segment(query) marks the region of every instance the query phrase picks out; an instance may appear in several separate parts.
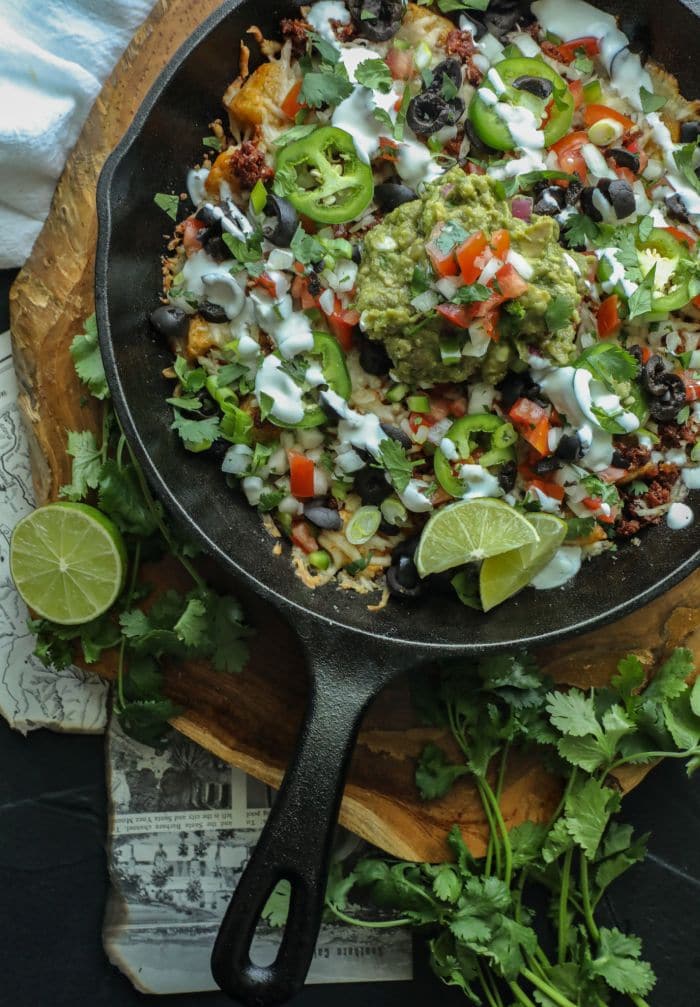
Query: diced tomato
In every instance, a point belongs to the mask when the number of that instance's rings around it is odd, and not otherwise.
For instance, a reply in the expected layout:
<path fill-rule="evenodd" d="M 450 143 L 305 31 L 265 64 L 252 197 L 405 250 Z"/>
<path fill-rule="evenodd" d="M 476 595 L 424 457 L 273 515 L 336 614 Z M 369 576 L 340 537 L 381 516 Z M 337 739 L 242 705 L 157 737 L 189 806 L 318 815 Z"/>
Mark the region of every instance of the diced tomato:
<path fill-rule="evenodd" d="M 458 274 L 459 269 L 455 255 L 455 250 L 451 249 L 447 252 L 442 251 L 436 244 L 444 225 L 437 225 L 434 229 L 431 235 L 431 239 L 426 246 L 426 251 L 436 274 L 440 277 L 450 276 L 454 276 Z"/>
<path fill-rule="evenodd" d="M 589 142 L 587 131 L 574 131 L 553 144 L 551 148 L 557 156 L 561 170 L 571 174 L 577 174 L 584 184 L 587 180 L 587 165 L 581 153 L 582 146 Z"/>
<path fill-rule="evenodd" d="M 700 380 L 690 371 L 683 371 L 680 375 L 684 383 L 686 392 L 686 401 L 691 402 L 695 402 L 700 400 Z"/>
<path fill-rule="evenodd" d="M 452 324 L 460 328 L 467 328 L 474 319 L 475 315 L 474 309 L 474 305 L 469 306 L 446 303 L 437 305 L 436 310 L 442 317 Z"/>
<path fill-rule="evenodd" d="M 489 310 L 485 311 L 482 316 L 482 323 L 487 336 L 495 342 L 499 341 L 499 334 L 497 326 L 500 315 L 498 307 L 494 307 Z M 483 302 L 488 305 L 491 302 Z"/>
<path fill-rule="evenodd" d="M 386 137 L 380 137 L 379 144 L 379 158 L 384 161 L 394 163 L 398 161 L 398 150 L 399 144 L 390 138 Z"/>
<path fill-rule="evenodd" d="M 309 291 L 308 280 L 305 276 L 296 276 L 292 283 L 291 291 L 293 298 L 301 303 L 302 310 L 307 310 L 318 307 L 318 298 L 313 296 Z"/>
<path fill-rule="evenodd" d="M 604 105 L 598 104 L 591 104 L 586 106 L 583 112 L 583 119 L 588 128 L 601 119 L 610 118 L 622 124 L 626 131 L 636 126 L 634 121 L 628 117 L 614 109 Z"/>
<path fill-rule="evenodd" d="M 183 222 L 183 246 L 188 257 L 194 254 L 203 247 L 198 235 L 205 229 L 204 223 L 192 215 Z"/>
<path fill-rule="evenodd" d="M 333 334 L 345 351 L 348 352 L 352 347 L 352 343 L 354 330 L 359 322 L 360 314 L 357 310 L 343 308 L 340 299 L 336 297 L 335 306 L 334 310 L 327 318 L 329 326 Z"/>
<path fill-rule="evenodd" d="M 693 306 L 699 310 L 700 310 L 700 295 L 699 295 L 694 298 L 693 298 L 692 302 Z"/>
<path fill-rule="evenodd" d="M 303 81 L 299 81 L 291 88 L 284 99 L 281 104 L 281 108 L 283 112 L 288 118 L 293 120 L 301 109 L 304 107 L 298 100 L 300 91 L 302 87 Z"/>
<path fill-rule="evenodd" d="M 591 36 L 585 36 L 566 42 L 560 43 L 557 47 L 558 54 L 560 61 L 568 64 L 572 63 L 581 50 L 589 57 L 594 57 L 600 53 L 599 39 Z"/>
<path fill-rule="evenodd" d="M 577 110 L 582 105 L 584 100 L 583 83 L 580 79 L 575 80 L 568 81 L 568 87 L 574 100 L 574 109 Z"/>
<path fill-rule="evenodd" d="M 551 481 L 547 481 L 537 478 L 531 480 L 528 488 L 538 488 L 542 493 L 551 498 L 560 501 L 564 499 L 565 492 L 564 487 L 557 483 Z"/>
<path fill-rule="evenodd" d="M 483 268 L 477 261 L 488 246 L 487 238 L 482 231 L 478 231 L 468 237 L 462 245 L 456 250 L 456 259 L 464 281 L 468 284 L 474 283 L 478 278 Z"/>
<path fill-rule="evenodd" d="M 271 277 L 264 273 L 257 277 L 256 276 L 254 283 L 264 289 L 273 297 L 277 298 L 277 288 L 275 282 Z"/>
<path fill-rule="evenodd" d="M 506 229 L 498 229 L 492 233 L 490 240 L 490 245 L 496 255 L 504 260 L 510 248 L 510 232 Z"/>
<path fill-rule="evenodd" d="M 292 524 L 291 538 L 293 543 L 301 548 L 305 553 L 309 554 L 318 551 L 319 545 L 316 539 L 311 532 L 308 525 L 303 521 Z"/>
<path fill-rule="evenodd" d="M 675 238 L 679 241 L 685 243 L 692 248 L 696 243 L 696 239 L 681 229 L 674 226 L 668 226 L 663 228 L 670 233 Z"/>
<path fill-rule="evenodd" d="M 651 349 L 647 346 L 642 347 L 642 363 L 645 364 L 648 362 L 652 355 Z"/>
<path fill-rule="evenodd" d="M 466 415 L 468 406 L 467 399 L 461 395 L 459 398 L 449 400 L 449 414 L 456 418 L 460 418 Z"/>
<path fill-rule="evenodd" d="M 504 300 L 510 300 L 521 296 L 528 288 L 528 283 L 517 271 L 512 264 L 508 263 L 500 268 L 496 274 L 496 279 Z"/>
<path fill-rule="evenodd" d="M 613 294 L 606 298 L 601 304 L 598 310 L 597 319 L 597 327 L 599 338 L 603 339 L 610 335 L 619 329 L 621 322 L 619 314 L 619 299 L 617 295 Z"/>
<path fill-rule="evenodd" d="M 288 450 L 288 458 L 290 469 L 290 488 L 292 495 L 299 499 L 314 497 L 314 478 L 315 466 L 313 461 L 300 453 Z"/>
<path fill-rule="evenodd" d="M 602 499 L 597 497 L 584 497 L 581 502 L 586 508 L 592 511 L 597 511 L 600 507 L 602 503 Z"/>
<path fill-rule="evenodd" d="M 430 415 L 416 412 L 409 413 L 409 425 L 411 430 L 415 434 L 421 426 L 430 427 L 434 425 L 434 422 Z"/>
<path fill-rule="evenodd" d="M 601 513 L 596 516 L 597 521 L 604 524 L 614 524 L 616 517 L 617 510 L 613 508 L 610 514 Z"/>
<path fill-rule="evenodd" d="M 550 425 L 545 409 L 537 403 L 525 398 L 520 398 L 514 404 L 508 413 L 509 417 L 518 429 L 519 434 L 541 455 L 548 453 L 548 437 Z"/>
<path fill-rule="evenodd" d="M 550 417 L 550 427 L 563 427 L 563 422 L 559 414 L 556 409 L 552 406 Z"/>
<path fill-rule="evenodd" d="M 389 68 L 391 75 L 394 80 L 408 80 L 415 74 L 414 59 L 414 51 L 411 49 L 399 49 L 392 45 L 386 57 L 386 62 Z"/>

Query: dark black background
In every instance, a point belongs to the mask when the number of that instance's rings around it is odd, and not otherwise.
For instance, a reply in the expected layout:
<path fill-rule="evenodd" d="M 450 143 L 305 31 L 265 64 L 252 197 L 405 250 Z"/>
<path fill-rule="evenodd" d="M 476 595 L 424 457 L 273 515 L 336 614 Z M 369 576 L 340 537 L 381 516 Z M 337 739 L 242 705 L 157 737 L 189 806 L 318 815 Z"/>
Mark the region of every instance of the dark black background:
<path fill-rule="evenodd" d="M 231 1002 L 218 993 L 163 998 L 140 995 L 107 960 L 101 946 L 102 915 L 108 885 L 104 844 L 106 825 L 103 738 L 39 732 L 23 737 L 0 722 L 0 1004 L 10 1007 L 107 1007 L 160 1004 L 164 1007 L 192 1007 L 200 1003 L 217 1007 Z M 700 777 L 688 782 L 681 764 L 670 762 L 658 768 L 624 803 L 623 816 L 641 832 L 652 830 L 649 858 L 616 883 L 605 911 L 611 921 L 640 935 L 660 981 L 648 1000 L 653 1007 L 696 1007 L 700 999 Z M 430 1004 L 461 1005 L 467 1003 L 458 991 L 442 986 L 429 974 L 421 947 L 417 947 L 415 982 L 310 987 L 294 1002 L 301 1007 L 322 1007 L 332 999 L 335 1007 L 394 1007 Z M 13 274 L 0 272 L 0 332 L 7 328 L 7 293 Z"/>

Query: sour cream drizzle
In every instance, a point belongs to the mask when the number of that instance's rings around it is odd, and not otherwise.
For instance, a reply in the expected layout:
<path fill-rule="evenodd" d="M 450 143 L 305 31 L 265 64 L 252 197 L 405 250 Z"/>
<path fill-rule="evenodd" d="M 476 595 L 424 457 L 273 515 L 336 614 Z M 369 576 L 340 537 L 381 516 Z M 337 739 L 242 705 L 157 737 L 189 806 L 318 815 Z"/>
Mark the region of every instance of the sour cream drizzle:
<path fill-rule="evenodd" d="M 532 580 L 531 585 L 539 590 L 547 590 L 559 587 L 575 577 L 581 568 L 582 552 L 580 547 L 572 546 L 566 546 L 560 548 L 547 566 Z"/>
<path fill-rule="evenodd" d="M 255 382 L 255 393 L 260 403 L 261 394 L 267 395 L 272 400 L 271 415 L 275 418 L 284 423 L 294 424 L 300 422 L 304 414 L 304 409 L 301 389 L 292 378 L 281 369 L 281 360 L 270 353 L 263 361 L 256 375 Z"/>

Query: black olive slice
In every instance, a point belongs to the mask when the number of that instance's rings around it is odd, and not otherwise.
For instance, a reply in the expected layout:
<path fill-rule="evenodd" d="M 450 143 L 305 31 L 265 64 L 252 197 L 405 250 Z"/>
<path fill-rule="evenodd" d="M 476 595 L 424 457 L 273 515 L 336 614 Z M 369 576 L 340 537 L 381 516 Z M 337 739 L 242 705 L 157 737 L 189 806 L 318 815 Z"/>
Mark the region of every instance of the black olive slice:
<path fill-rule="evenodd" d="M 390 212 L 400 206 L 408 202 L 414 201 L 418 198 L 414 190 L 407 186 L 396 182 L 385 182 L 375 186 L 374 197 L 380 209 L 385 212 Z"/>
<path fill-rule="evenodd" d="M 324 530 L 339 530 L 342 526 L 342 520 L 339 513 L 336 509 L 327 506 L 324 500 L 314 500 L 304 503 L 304 516 L 315 526 Z"/>
<path fill-rule="evenodd" d="M 407 112 L 407 121 L 410 128 L 416 133 L 423 135 L 431 135 L 443 128 L 456 124 L 464 113 L 465 106 L 461 98 L 457 97 L 448 101 L 438 92 L 433 89 L 428 89 L 416 96 L 410 101 Z"/>
<path fill-rule="evenodd" d="M 263 236 L 274 245 L 280 247 L 288 247 L 296 231 L 299 221 L 297 212 L 289 201 L 270 192 L 267 198 L 265 209 L 266 216 L 262 226 Z"/>
<path fill-rule="evenodd" d="M 554 453 L 557 458 L 564 462 L 575 462 L 581 459 L 583 455 L 583 446 L 581 440 L 576 434 L 562 436 L 556 448 Z"/>
<path fill-rule="evenodd" d="M 229 320 L 225 310 L 222 306 L 210 301 L 206 300 L 198 303 L 198 313 L 206 320 L 213 323 L 225 323 Z"/>
<path fill-rule="evenodd" d="M 685 144 L 686 143 L 700 142 L 700 120 L 695 120 L 691 121 L 687 121 L 680 124 L 680 142 Z"/>
<path fill-rule="evenodd" d="M 416 598 L 421 594 L 422 584 L 413 560 L 407 556 L 400 556 L 396 562 L 392 564 L 387 572 L 387 586 L 391 595 L 398 598 Z"/>
<path fill-rule="evenodd" d="M 152 312 L 149 317 L 150 323 L 159 335 L 167 339 L 182 339 L 187 337 L 189 326 L 189 316 L 180 308 L 173 305 L 161 305 Z"/>
<path fill-rule="evenodd" d="M 386 423 L 381 423 L 381 428 L 389 438 L 398 442 L 407 450 L 412 446 L 411 438 L 399 427 Z"/>
<path fill-rule="evenodd" d="M 689 218 L 686 203 L 678 193 L 665 197 L 665 205 L 671 218 L 684 223 L 689 223 Z"/>
<path fill-rule="evenodd" d="M 611 204 L 618 219 L 625 219 L 635 212 L 636 208 L 636 204 L 634 192 L 629 182 L 623 179 L 618 179 L 614 180 L 600 180 L 610 182 L 606 189 L 605 196 Z M 602 185 L 599 185 L 602 191 Z"/>
<path fill-rule="evenodd" d="M 540 98 L 545 99 L 549 97 L 553 91 L 553 83 L 549 79 L 526 75 L 517 77 L 511 84 L 515 89 L 526 91 Z"/>
<path fill-rule="evenodd" d="M 432 80 L 431 89 L 441 90 L 444 76 L 448 77 L 455 87 L 460 88 L 462 84 L 462 69 L 460 61 L 454 58 L 449 58 L 440 62 L 432 71 Z"/>
<path fill-rule="evenodd" d="M 406 7 L 401 0 L 348 0 L 347 6 L 355 27 L 364 38 L 374 41 L 385 41 L 394 36 L 401 25 Z"/>
<path fill-rule="evenodd" d="M 611 157 L 618 166 L 630 169 L 636 174 L 639 172 L 640 164 L 640 160 L 639 155 L 624 148 L 611 148 L 606 151 L 606 156 Z"/>

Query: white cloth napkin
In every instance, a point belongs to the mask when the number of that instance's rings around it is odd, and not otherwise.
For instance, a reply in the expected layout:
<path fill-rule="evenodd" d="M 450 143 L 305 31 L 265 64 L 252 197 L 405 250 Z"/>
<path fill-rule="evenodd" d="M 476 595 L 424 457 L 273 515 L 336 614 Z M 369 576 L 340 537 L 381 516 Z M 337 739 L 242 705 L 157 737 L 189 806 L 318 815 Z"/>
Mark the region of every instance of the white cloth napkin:
<path fill-rule="evenodd" d="M 21 265 L 29 254 L 49 210 L 55 186 L 95 98 L 136 29 L 149 13 L 156 0 L 0 0 L 0 269 Z"/>

